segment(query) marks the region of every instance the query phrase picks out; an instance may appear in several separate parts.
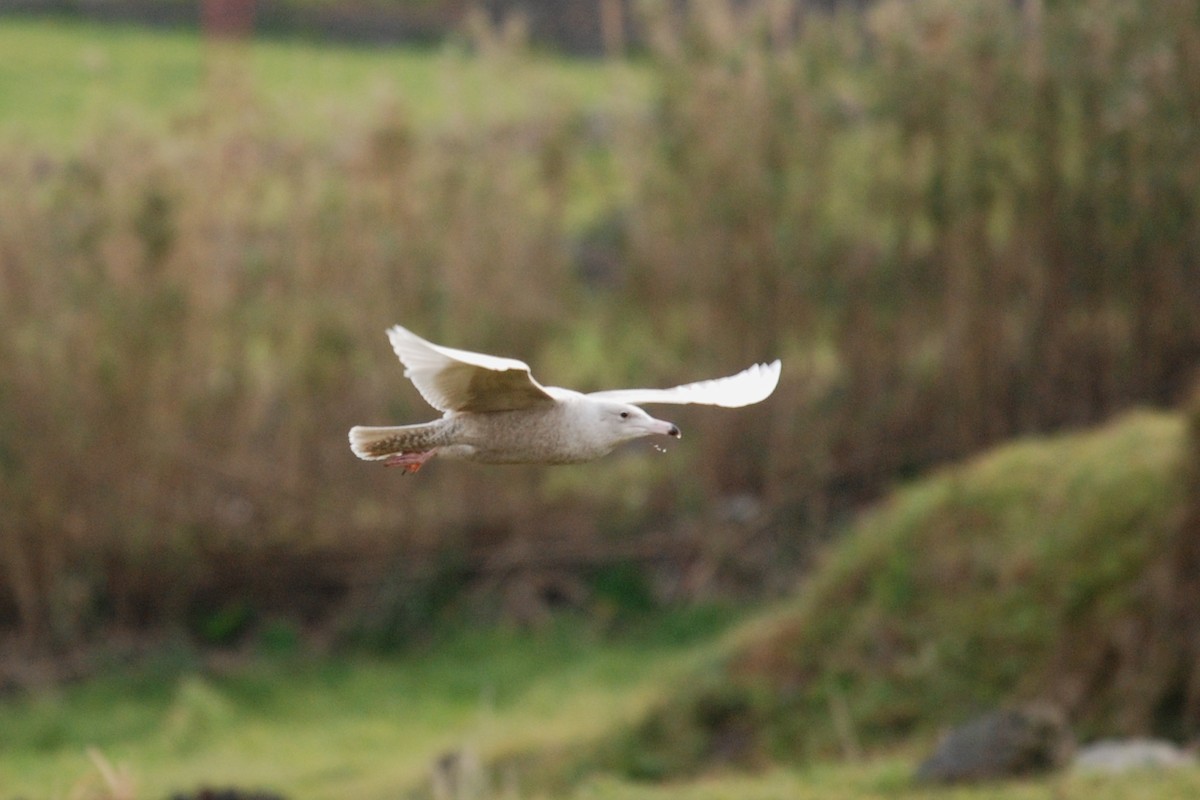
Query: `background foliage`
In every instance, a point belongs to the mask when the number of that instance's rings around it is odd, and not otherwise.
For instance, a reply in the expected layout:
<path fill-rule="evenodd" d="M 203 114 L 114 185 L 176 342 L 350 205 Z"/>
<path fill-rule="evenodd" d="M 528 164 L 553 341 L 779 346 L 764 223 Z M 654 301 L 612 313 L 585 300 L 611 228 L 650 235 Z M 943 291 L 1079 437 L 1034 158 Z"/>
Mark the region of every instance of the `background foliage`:
<path fill-rule="evenodd" d="M 684 16 L 650 15 L 649 101 L 595 112 L 569 100 L 549 101 L 519 120 L 466 117 L 431 131 L 386 94 L 327 139 L 295 134 L 285 114 L 237 81 L 237 51 L 211 60 L 209 99 L 159 133 L 138 125 L 102 126 L 65 151 L 13 144 L 0 151 L 0 533 L 0 625 L 30 646 L 82 644 L 111 629 L 143 631 L 182 626 L 220 640 L 279 616 L 332 633 L 393 641 L 475 590 L 521 608 L 519 586 L 602 584 L 613 563 L 638 563 L 644 581 L 617 597 L 691 597 L 788 584 L 807 554 L 805 542 L 896 479 L 1016 434 L 1093 423 L 1128 405 L 1176 401 L 1200 356 L 1200 145 L 1200 14 L 1187 4 L 939 2 L 881 2 L 863 16 L 785 15 L 705 3 Z M 785 378 L 771 402 L 743 412 L 680 411 L 688 438 L 666 457 L 644 452 L 566 471 L 437 465 L 410 481 L 354 461 L 343 438 L 350 424 L 421 420 L 430 413 L 400 377 L 381 330 L 396 320 L 445 344 L 523 357 L 544 381 L 581 388 L 678 382 L 735 371 L 753 360 L 782 356 Z M 520 76 L 527 54 L 503 37 L 482 38 L 476 54 L 501 81 Z"/>

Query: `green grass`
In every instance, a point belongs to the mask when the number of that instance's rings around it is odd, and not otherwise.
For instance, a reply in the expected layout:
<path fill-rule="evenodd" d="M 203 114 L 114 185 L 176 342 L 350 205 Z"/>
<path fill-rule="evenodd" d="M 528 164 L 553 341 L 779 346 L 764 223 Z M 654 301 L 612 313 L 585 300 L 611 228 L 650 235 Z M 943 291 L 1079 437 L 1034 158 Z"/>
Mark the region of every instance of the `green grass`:
<path fill-rule="evenodd" d="M 466 124 L 496 124 L 533 117 L 552 109 L 597 109 L 626 107 L 644 100 L 647 83 L 641 71 L 629 65 L 525 55 L 470 56 L 459 47 L 365 47 L 273 38 L 253 40 L 244 46 L 212 45 L 193 32 L 152 30 L 126 25 L 98 25 L 63 19 L 3 17 L 0 24 L 0 141 L 27 140 L 66 148 L 89 140 L 100 127 L 130 124 L 163 133 L 211 103 L 252 98 L 290 132 L 328 140 L 389 108 L 420 128 L 437 129 Z"/>
<path fill-rule="evenodd" d="M 152 798 L 203 786 L 271 789 L 292 798 L 394 798 L 424 782 L 434 759 L 450 748 L 476 752 L 483 759 L 588 740 L 639 715 L 665 686 L 677 685 L 710 650 L 731 619 L 728 611 L 670 614 L 636 633 L 605 637 L 566 625 L 538 634 L 466 631 L 401 657 L 381 658 L 258 660 L 220 674 L 167 667 L 101 678 L 0 703 L 0 797 L 65 798 L 78 796 Z M 949 800 L 1033 800 L 1051 796 L 1064 800 L 1116 800 L 1138 792 L 1165 799 L 1192 797 L 1200 788 L 1200 770 L 1106 778 L 1067 774 L 1045 780 L 933 791 L 910 783 L 916 752 L 893 752 L 863 763 L 821 763 L 749 773 L 720 772 L 685 782 L 643 783 L 601 772 L 587 776 L 572 788 L 550 793 L 522 787 L 516 797 L 560 796 L 588 800 L 764 800 L 787 797 L 802 800 L 945 798 Z M 109 768 L 133 794 L 122 795 L 110 788 L 101 771 Z M 503 772 L 485 770 L 493 786 L 504 784 Z"/>
<path fill-rule="evenodd" d="M 19 136 L 60 145 L 75 142 L 91 132 L 94 122 L 128 118 L 143 124 L 149 118 L 162 125 L 167 117 L 197 105 L 201 81 L 201 53 L 198 39 L 192 35 L 161 31 L 150 33 L 126 26 L 98 27 L 75 22 L 7 17 L 0 21 L 0 47 L 6 55 L 0 64 L 0 123 L 5 139 Z"/>
<path fill-rule="evenodd" d="M 259 786 L 304 798 L 388 798 L 422 781 L 434 757 L 450 748 L 466 747 L 486 758 L 599 736 L 603 731 L 640 713 L 661 687 L 674 681 L 731 617 L 727 611 L 709 609 L 675 613 L 630 632 L 602 635 L 575 620 L 536 634 L 500 630 L 459 632 L 399 657 L 259 660 L 224 672 L 163 667 L 134 674 L 112 674 L 58 689 L 0 702 L 0 797 L 66 798 L 77 782 L 97 779 L 87 752 L 90 747 L 135 779 L 139 797 L 154 798 L 203 785 Z"/>
<path fill-rule="evenodd" d="M 1178 735 L 1186 681 L 1170 666 L 1186 658 L 1188 643 L 1155 621 L 1168 618 L 1175 598 L 1170 559 L 1182 534 L 1184 425 L 1179 415 L 1135 413 L 1094 432 L 1014 443 L 902 489 L 852 527 L 789 608 L 738 631 L 741 639 L 667 700 L 615 747 L 615 762 L 632 774 L 667 777 L 708 770 L 713 747 L 733 726 L 746 743 L 738 762 L 806 762 L 847 752 L 846 735 L 868 752 L 906 742 L 930 742 L 939 729 L 990 708 L 1023 701 L 1064 703 L 1076 733 L 1086 738 L 1139 734 Z M 1132 648 L 1121 639 L 1122 632 L 1137 629 L 1145 641 Z M 840 731 L 833 723 L 838 706 L 844 722 Z M 1073 687 L 1090 687 L 1081 697 Z"/>

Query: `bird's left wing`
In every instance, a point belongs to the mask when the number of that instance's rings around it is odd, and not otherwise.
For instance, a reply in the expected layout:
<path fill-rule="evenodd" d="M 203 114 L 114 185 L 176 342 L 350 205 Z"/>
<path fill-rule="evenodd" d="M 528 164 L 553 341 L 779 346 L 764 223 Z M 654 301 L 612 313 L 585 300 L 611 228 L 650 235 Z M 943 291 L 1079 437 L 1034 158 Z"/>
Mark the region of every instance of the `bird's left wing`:
<path fill-rule="evenodd" d="M 554 402 L 554 398 L 532 376 L 528 365 L 519 360 L 465 351 L 433 344 L 397 324 L 388 330 L 388 336 L 397 355 L 406 368 L 405 374 L 428 403 L 440 411 L 479 412 L 514 410 Z"/>
<path fill-rule="evenodd" d="M 700 404 L 727 407 L 740 407 L 760 402 L 772 394 L 777 385 L 781 369 L 781 361 L 777 359 L 769 364 L 756 364 L 732 376 L 696 382 L 665 389 L 634 389 L 612 390 L 589 393 L 589 397 L 627 403 L 636 405 L 660 403 L 669 404 Z"/>

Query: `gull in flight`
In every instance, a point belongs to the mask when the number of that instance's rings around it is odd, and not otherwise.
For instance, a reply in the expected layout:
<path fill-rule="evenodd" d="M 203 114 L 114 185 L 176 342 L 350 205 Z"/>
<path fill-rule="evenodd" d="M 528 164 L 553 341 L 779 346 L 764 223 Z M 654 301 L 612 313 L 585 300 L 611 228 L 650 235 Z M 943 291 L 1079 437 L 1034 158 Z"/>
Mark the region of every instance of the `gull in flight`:
<path fill-rule="evenodd" d="M 651 435 L 682 436 L 676 424 L 654 418 L 637 406 L 644 404 L 701 404 L 735 408 L 759 402 L 771 395 L 779 380 L 781 361 L 755 365 L 729 377 L 696 382 L 665 389 L 626 389 L 584 393 L 539 384 L 523 361 L 438 346 L 397 325 L 388 330 L 389 339 L 409 378 L 423 398 L 444 415 L 435 421 L 414 425 L 379 427 L 354 426 L 349 432 L 350 449 L 360 458 L 415 472 L 433 456 L 502 464 L 565 464 L 585 462 L 601 457 L 625 441 Z"/>

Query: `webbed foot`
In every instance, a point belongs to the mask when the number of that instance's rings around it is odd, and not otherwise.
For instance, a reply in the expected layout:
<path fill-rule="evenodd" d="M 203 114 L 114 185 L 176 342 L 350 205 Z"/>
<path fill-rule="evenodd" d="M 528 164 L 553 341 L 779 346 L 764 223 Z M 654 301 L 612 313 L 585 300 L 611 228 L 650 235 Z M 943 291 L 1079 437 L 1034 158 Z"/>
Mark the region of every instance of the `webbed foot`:
<path fill-rule="evenodd" d="M 419 452 L 406 452 L 393 455 L 384 460 L 384 466 L 391 467 L 402 467 L 406 474 L 411 474 L 416 472 L 430 459 L 436 455 L 436 449 L 432 450 Z"/>

